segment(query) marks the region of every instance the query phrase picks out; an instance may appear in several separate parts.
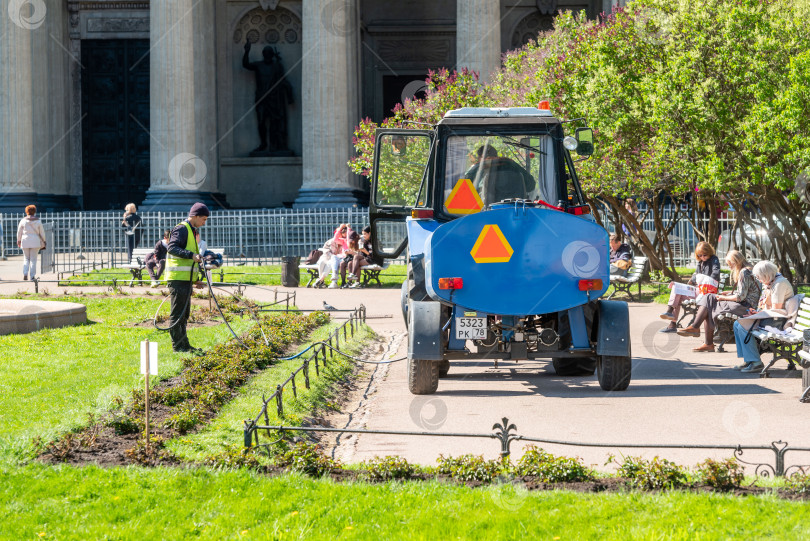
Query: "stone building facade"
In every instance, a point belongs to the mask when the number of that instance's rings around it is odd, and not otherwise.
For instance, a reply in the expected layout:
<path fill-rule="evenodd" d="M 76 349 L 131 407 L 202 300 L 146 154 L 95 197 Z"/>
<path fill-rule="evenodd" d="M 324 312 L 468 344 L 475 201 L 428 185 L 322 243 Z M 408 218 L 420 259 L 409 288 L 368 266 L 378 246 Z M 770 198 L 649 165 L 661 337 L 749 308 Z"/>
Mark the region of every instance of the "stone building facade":
<path fill-rule="evenodd" d="M 31 201 L 48 210 L 120 208 L 133 201 L 144 210 L 179 209 L 196 200 L 233 208 L 339 206 L 365 205 L 368 181 L 351 174 L 346 164 L 352 153 L 352 131 L 362 117 L 382 120 L 401 99 L 419 94 L 429 69 L 470 67 L 486 76 L 498 67 L 502 52 L 519 46 L 552 24 L 552 14 L 561 10 L 583 10 L 592 18 L 611 8 L 613 0 L 4 0 L 0 21 L 0 211 L 19 211 Z M 256 152 L 260 140 L 257 108 L 272 115 L 266 126 L 284 141 L 284 148 Z M 257 104 L 257 84 L 276 100 L 269 110 Z M 263 49 L 270 47 L 272 61 L 263 65 Z M 245 42 L 252 44 L 245 60 Z"/>

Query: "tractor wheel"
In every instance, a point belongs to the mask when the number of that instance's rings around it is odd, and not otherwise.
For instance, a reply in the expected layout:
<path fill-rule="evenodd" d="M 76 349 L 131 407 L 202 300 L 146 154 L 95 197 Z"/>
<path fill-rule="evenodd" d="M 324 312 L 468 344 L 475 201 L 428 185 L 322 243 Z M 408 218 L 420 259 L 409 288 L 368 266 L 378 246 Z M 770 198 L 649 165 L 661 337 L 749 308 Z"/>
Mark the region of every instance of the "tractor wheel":
<path fill-rule="evenodd" d="M 599 356 L 597 362 L 597 375 L 600 386 L 603 390 L 610 391 L 623 391 L 628 388 L 631 378 L 631 357 L 627 356 Z"/>
<path fill-rule="evenodd" d="M 410 280 L 406 279 L 403 283 L 401 289 L 401 305 L 404 321 L 407 328 L 408 322 L 408 304 L 409 288 Z"/>
<path fill-rule="evenodd" d="M 432 394 L 438 389 L 439 369 L 439 362 L 427 360 L 413 359 L 408 359 L 408 382 L 410 393 L 418 395 Z"/>
<path fill-rule="evenodd" d="M 562 376 L 589 376 L 593 375 L 596 369 L 596 363 L 594 359 L 590 358 L 573 358 L 569 359 L 557 358 L 552 358 L 552 365 L 557 375 Z"/>
<path fill-rule="evenodd" d="M 440 378 L 443 378 L 447 376 L 450 368 L 450 361 L 440 361 L 438 364 L 438 373 Z"/>

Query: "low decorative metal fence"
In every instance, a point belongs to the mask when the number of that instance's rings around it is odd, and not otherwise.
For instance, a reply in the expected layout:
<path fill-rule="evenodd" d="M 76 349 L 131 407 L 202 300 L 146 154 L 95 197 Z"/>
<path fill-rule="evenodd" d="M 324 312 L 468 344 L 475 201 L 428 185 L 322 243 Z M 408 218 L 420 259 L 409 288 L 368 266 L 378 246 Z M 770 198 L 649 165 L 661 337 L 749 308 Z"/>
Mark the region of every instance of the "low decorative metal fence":
<path fill-rule="evenodd" d="M 245 446 L 250 447 L 255 437 L 257 447 L 259 445 L 257 428 L 260 419 L 264 418 L 266 424 L 270 424 L 268 409 L 271 402 L 275 403 L 276 412 L 281 419 L 284 415 L 283 394 L 286 386 L 290 385 L 294 398 L 298 393 L 296 378 L 299 374 L 303 377 L 305 389 L 310 389 L 310 364 L 314 367 L 316 375 L 320 375 L 321 368 L 326 367 L 328 358 L 335 356 L 330 350 L 340 351 L 341 333 L 345 345 L 366 320 L 366 309 L 364 305 L 360 305 L 359 307 L 351 311 L 347 320 L 331 332 L 326 340 L 317 343 L 303 353 L 309 351 L 309 355 L 305 358 L 300 366 L 293 371 L 285 381 L 277 385 L 273 393 L 268 397 L 263 396 L 263 402 L 260 412 L 254 419 L 245 421 Z"/>
<path fill-rule="evenodd" d="M 810 464 L 786 464 L 786 456 L 788 452 L 810 453 L 810 447 L 791 447 L 787 442 L 779 441 L 773 442 L 769 445 L 727 445 L 622 443 L 578 442 L 521 435 L 517 434 L 517 427 L 505 417 L 492 427 L 493 432 L 485 433 L 467 433 L 451 432 L 344 429 L 316 426 L 298 426 L 270 425 L 266 415 L 266 425 L 257 424 L 261 415 L 252 421 L 245 421 L 244 443 L 246 448 L 251 448 L 259 445 L 258 431 L 267 431 L 268 437 L 273 430 L 281 434 L 287 432 L 377 434 L 413 437 L 465 438 L 494 439 L 500 443 L 500 456 L 505 459 L 511 455 L 511 444 L 516 441 L 578 447 L 586 447 L 620 449 L 646 449 L 729 450 L 740 463 L 754 468 L 754 474 L 761 477 L 786 476 L 796 472 L 810 473 Z M 774 453 L 774 463 L 752 462 L 743 459 L 744 451 L 770 451 Z"/>

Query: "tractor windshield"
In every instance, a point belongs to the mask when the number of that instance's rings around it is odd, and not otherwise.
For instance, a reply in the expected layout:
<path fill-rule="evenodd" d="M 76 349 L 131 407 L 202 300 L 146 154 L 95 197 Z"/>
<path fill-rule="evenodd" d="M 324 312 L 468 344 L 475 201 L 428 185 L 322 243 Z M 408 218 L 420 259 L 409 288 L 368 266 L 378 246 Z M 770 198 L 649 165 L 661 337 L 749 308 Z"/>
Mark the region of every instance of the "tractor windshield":
<path fill-rule="evenodd" d="M 446 203 L 462 179 L 469 179 L 484 206 L 508 199 L 541 199 L 554 205 L 563 198 L 559 191 L 555 162 L 554 141 L 550 135 L 503 135 L 489 133 L 485 135 L 452 135 L 447 138 L 444 174 L 444 199 Z M 453 215 L 458 213 L 452 205 L 445 210 Z"/>

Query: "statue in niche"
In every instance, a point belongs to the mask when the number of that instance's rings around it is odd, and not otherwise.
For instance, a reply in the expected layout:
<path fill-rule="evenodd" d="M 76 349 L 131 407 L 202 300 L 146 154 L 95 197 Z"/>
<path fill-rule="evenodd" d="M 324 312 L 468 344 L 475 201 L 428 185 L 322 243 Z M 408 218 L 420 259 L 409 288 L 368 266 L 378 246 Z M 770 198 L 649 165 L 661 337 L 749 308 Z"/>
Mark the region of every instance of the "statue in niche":
<path fill-rule="evenodd" d="M 256 80 L 255 103 L 260 141 L 260 145 L 250 153 L 250 156 L 293 156 L 292 151 L 288 149 L 287 139 L 288 133 L 287 106 L 295 104 L 292 89 L 288 80 L 279 53 L 272 46 L 265 46 L 262 52 L 263 60 L 259 62 L 250 62 L 251 41 L 247 39 L 244 48 L 243 67 L 254 72 Z"/>

